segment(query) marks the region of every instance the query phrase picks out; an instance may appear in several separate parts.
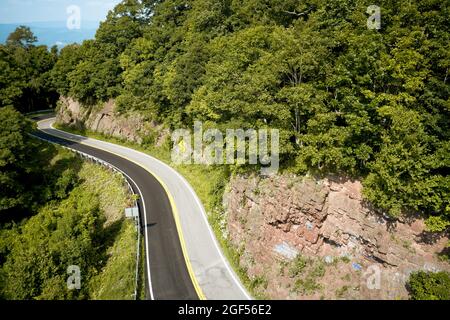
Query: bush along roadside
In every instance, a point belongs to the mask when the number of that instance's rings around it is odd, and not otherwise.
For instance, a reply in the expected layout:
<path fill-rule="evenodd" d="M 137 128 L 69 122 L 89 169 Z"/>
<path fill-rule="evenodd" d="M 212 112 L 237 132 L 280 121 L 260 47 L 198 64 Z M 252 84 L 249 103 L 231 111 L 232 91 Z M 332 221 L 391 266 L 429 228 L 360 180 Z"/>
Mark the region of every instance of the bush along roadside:
<path fill-rule="evenodd" d="M 133 299 L 135 290 L 136 244 L 137 231 L 133 222 L 124 218 L 124 210 L 132 200 L 122 176 L 114 173 L 96 164 L 84 161 L 69 151 L 43 142 L 39 142 L 43 148 L 53 152 L 42 152 L 39 156 L 46 156 L 49 168 L 58 168 L 59 177 L 54 177 L 52 188 L 57 189 L 57 196 L 39 206 L 35 212 L 30 211 L 29 216 L 19 221 L 4 221 L 0 227 L 0 293 L 2 299 Z"/>

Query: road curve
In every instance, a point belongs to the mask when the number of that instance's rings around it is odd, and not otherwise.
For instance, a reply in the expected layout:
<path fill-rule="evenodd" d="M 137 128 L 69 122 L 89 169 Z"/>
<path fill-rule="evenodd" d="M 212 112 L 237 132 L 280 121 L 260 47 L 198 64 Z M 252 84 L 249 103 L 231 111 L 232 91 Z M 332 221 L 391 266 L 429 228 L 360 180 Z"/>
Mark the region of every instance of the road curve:
<path fill-rule="evenodd" d="M 66 145 L 109 162 L 127 173 L 138 186 L 142 193 L 146 221 L 143 221 L 145 231 L 147 264 L 148 297 L 156 299 L 191 299 L 238 300 L 250 299 L 250 297 L 225 259 L 206 218 L 206 213 L 200 201 L 190 185 L 179 173 L 164 163 L 146 154 L 133 149 L 94 139 L 72 134 L 53 128 L 55 117 L 38 121 L 39 134 L 53 137 L 52 141 Z"/>
<path fill-rule="evenodd" d="M 129 178 L 135 193 L 140 195 L 139 204 L 141 215 L 141 225 L 144 231 L 146 255 L 145 264 L 145 270 L 146 298 L 162 300 L 169 299 L 198 299 L 198 295 L 192 283 L 184 258 L 172 213 L 170 202 L 163 188 L 158 181 L 143 168 L 119 156 L 82 144 L 53 136 L 43 132 L 33 134 L 42 139 L 53 142 L 98 158 L 107 162 L 123 171 Z"/>

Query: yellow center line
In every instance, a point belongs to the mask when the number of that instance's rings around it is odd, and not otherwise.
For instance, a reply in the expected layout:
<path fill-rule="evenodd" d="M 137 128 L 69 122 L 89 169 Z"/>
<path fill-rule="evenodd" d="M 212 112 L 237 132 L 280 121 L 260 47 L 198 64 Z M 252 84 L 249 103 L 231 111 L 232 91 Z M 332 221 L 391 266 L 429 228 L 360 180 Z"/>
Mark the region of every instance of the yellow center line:
<path fill-rule="evenodd" d="M 165 191 L 169 199 L 172 209 L 173 216 L 175 221 L 176 227 L 179 237 L 181 247 L 184 258 L 192 283 L 197 294 L 200 300 L 206 300 L 206 297 L 203 292 L 197 280 L 188 256 L 187 250 L 181 226 L 178 210 L 173 197 L 164 181 L 154 172 L 143 165 L 131 159 L 126 156 L 122 155 L 110 150 L 97 146 L 93 146 L 83 142 L 64 137 L 62 138 L 64 139 L 91 147 L 96 148 L 123 158 L 139 166 L 145 170 L 150 174 L 156 178 L 161 185 Z M 61 138 L 61 136 L 55 135 L 48 132 L 44 132 L 53 136 Z M 44 121 L 49 119 L 43 119 L 45 120 L 38 121 L 37 124 Z M 101 140 L 93 139 L 98 141 L 103 142 Z M 57 130 L 65 133 L 67 133 L 61 130 Z"/>

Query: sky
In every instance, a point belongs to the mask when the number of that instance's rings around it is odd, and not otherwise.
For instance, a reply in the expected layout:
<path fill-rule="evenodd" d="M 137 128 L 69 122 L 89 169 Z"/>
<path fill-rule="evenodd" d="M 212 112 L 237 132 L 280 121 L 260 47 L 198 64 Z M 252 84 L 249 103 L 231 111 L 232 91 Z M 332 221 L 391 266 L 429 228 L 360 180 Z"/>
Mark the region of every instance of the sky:
<path fill-rule="evenodd" d="M 0 0 L 0 24 L 40 22 L 49 21 L 66 21 L 69 17 L 71 13 L 67 13 L 68 8 L 74 5 L 80 7 L 80 15 L 81 21 L 103 21 L 106 17 L 108 11 L 121 1 L 119 0 Z"/>

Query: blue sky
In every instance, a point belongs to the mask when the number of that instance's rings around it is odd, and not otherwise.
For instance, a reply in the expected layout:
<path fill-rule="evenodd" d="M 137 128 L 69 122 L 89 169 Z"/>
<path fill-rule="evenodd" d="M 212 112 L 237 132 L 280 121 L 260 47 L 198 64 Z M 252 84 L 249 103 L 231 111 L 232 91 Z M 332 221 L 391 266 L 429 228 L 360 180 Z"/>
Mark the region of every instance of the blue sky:
<path fill-rule="evenodd" d="M 0 0 L 0 23 L 23 23 L 49 21 L 65 21 L 69 15 L 68 15 L 66 11 L 69 6 L 74 5 L 79 6 L 81 10 L 81 20 L 90 21 L 100 21 L 105 19 L 108 11 L 121 1 L 119 0 Z"/>

